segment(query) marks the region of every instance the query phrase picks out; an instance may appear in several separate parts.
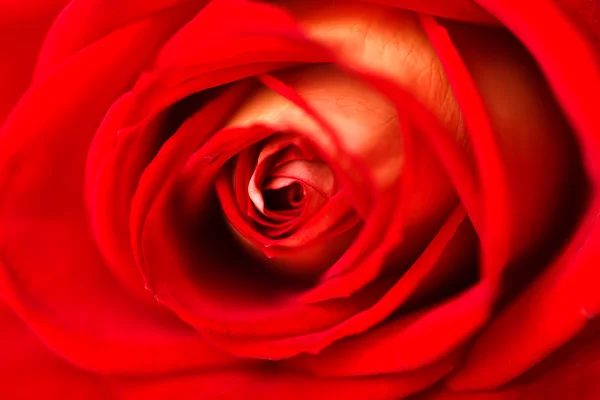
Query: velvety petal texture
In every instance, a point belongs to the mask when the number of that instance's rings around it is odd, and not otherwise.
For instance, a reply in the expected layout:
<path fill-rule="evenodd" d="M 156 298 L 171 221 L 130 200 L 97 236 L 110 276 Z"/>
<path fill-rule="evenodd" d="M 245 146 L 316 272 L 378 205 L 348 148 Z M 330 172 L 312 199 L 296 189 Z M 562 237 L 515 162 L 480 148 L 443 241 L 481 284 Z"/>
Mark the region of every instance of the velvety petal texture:
<path fill-rule="evenodd" d="M 267 0 L 35 1 L 22 5 L 0 0 L 0 352 L 0 397 L 12 398 L 227 399 L 527 399 L 600 397 L 598 335 L 600 260 L 600 119 L 597 108 L 600 85 L 599 7 L 598 1 L 386 0 Z"/>
<path fill-rule="evenodd" d="M 153 15 L 117 30 L 79 52 L 26 92 L 2 128 L 0 135 L 0 183 L 4 193 L 12 193 L 0 200 L 1 285 L 0 296 L 50 348 L 75 365 L 97 372 L 139 373 L 172 371 L 229 360 L 201 342 L 190 328 L 168 314 L 136 304 L 114 280 L 98 252 L 90 234 L 83 202 L 83 175 L 87 149 L 101 119 L 112 102 L 127 89 L 154 52 L 183 21 L 168 13 Z M 95 79 L 99 75 L 112 78 L 110 87 L 102 80 Z M 136 62 L 127 61 L 132 49 L 136 49 Z M 76 99 L 82 109 L 71 106 Z M 56 98 L 58 91 L 65 96 Z"/>
<path fill-rule="evenodd" d="M 45 1 L 47 0 L 33 1 L 21 4 L 8 0 L 0 2 L 0 94 L 0 127 L 20 97 L 27 88 L 31 80 L 40 48 L 50 26 L 55 17 L 68 2 L 67 0 Z"/>
<path fill-rule="evenodd" d="M 6 345 L 2 349 L 2 361 L 0 365 L 0 370 L 3 396 L 7 398 L 16 399 L 36 398 L 42 394 L 51 398 L 64 398 L 67 393 L 70 398 L 104 399 L 113 395 L 104 385 L 103 379 L 78 368 L 70 364 L 53 353 L 5 304 L 0 304 L 0 326 L 3 341 Z"/>

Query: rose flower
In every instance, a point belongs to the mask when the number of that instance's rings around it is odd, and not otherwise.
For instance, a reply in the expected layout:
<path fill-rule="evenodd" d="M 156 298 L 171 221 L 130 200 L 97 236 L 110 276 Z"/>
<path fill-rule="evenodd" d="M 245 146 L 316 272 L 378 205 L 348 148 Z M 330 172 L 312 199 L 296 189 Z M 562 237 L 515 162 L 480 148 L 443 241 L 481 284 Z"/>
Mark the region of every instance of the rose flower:
<path fill-rule="evenodd" d="M 2 398 L 151 399 L 600 399 L 600 290 L 600 112 L 599 4 L 595 1 L 501 0 L 318 0 L 149 0 L 41 0 L 17 2 L 0 0 L 0 315 L 1 331 L 0 394 Z"/>

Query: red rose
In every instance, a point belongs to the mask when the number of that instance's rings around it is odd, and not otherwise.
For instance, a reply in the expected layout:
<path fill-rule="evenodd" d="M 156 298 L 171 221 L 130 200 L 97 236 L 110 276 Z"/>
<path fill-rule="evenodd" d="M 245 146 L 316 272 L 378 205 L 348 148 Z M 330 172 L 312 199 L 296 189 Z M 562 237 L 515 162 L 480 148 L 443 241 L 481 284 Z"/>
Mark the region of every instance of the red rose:
<path fill-rule="evenodd" d="M 0 379 L 3 398 L 376 399 L 526 399 L 600 398 L 599 283 L 600 275 L 600 113 L 599 4 L 594 1 L 503 0 L 405 1 L 166 1 L 51 0 L 19 3 L 0 1 L 0 303 L 2 356 Z"/>

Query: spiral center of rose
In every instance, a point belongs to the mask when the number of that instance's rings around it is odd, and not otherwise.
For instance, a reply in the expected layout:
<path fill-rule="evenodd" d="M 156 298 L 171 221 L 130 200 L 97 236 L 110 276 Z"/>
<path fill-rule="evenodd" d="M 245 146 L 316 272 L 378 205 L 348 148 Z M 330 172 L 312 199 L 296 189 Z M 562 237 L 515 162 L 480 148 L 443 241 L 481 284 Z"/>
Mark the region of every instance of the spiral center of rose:
<path fill-rule="evenodd" d="M 265 208 L 280 211 L 293 210 L 301 206 L 305 197 L 305 189 L 297 182 L 292 182 L 288 185 L 275 189 L 265 189 L 263 192 L 263 196 Z"/>
<path fill-rule="evenodd" d="M 262 234 L 273 239 L 285 237 L 294 233 L 300 226 L 321 209 L 335 191 L 333 174 L 327 165 L 319 159 L 307 143 L 299 138 L 285 135 L 277 135 L 253 146 L 238 156 L 234 171 L 236 190 L 239 194 L 238 201 L 243 201 L 244 190 L 250 203 L 247 208 L 247 215 Z M 243 177 L 250 175 L 247 184 Z"/>

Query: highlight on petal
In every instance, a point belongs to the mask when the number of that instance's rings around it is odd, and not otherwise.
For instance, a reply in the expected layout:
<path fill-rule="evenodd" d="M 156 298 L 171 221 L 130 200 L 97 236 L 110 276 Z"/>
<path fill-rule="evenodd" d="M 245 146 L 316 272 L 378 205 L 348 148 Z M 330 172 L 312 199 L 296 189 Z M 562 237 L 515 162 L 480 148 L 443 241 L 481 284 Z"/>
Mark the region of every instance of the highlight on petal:
<path fill-rule="evenodd" d="M 457 135 L 460 140 L 464 139 L 461 114 L 442 67 L 434 49 L 421 27 L 417 15 L 405 9 L 411 10 L 410 4 L 400 5 L 397 9 L 361 1 L 347 1 L 341 2 L 333 0 L 317 1 L 298 1 L 281 1 L 281 6 L 290 11 L 298 21 L 306 35 L 312 40 L 333 50 L 340 63 L 385 77 L 406 89 L 421 102 L 429 107 L 445 128 Z M 429 7 L 423 2 L 412 2 L 414 7 Z M 443 2 L 431 2 L 431 6 L 444 8 Z M 452 4 L 451 8 L 455 10 L 456 5 Z"/>

